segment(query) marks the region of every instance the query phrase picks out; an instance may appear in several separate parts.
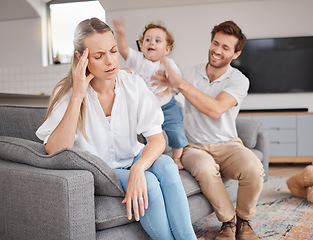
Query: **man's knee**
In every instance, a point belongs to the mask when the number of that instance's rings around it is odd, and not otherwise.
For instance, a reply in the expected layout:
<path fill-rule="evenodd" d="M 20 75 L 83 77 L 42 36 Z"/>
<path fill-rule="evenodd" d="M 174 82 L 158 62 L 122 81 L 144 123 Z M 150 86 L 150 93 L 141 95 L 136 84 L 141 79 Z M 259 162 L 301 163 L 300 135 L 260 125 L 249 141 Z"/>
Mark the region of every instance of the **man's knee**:
<path fill-rule="evenodd" d="M 249 177 L 258 178 L 263 178 L 264 174 L 263 164 L 261 162 L 257 156 L 249 149 L 243 146 L 240 146 L 235 155 L 235 159 L 236 157 L 240 162 L 239 170 L 240 174 L 239 178 L 251 178 Z"/>
<path fill-rule="evenodd" d="M 240 173 L 238 180 L 243 180 L 248 181 L 252 184 L 256 184 L 257 185 L 263 183 L 264 179 L 264 171 L 263 166 L 259 159 L 256 156 L 252 161 L 248 161 L 244 164 L 243 164 L 241 168 Z"/>

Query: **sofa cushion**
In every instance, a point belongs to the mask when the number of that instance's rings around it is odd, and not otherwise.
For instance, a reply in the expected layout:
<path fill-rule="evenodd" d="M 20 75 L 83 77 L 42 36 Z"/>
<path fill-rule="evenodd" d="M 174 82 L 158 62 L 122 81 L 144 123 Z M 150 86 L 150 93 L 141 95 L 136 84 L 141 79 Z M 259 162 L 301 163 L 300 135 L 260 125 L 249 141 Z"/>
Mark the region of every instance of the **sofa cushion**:
<path fill-rule="evenodd" d="M 261 122 L 250 119 L 237 119 L 236 123 L 237 133 L 238 131 L 238 136 L 242 141 L 245 146 L 249 148 L 254 148 L 256 145 L 259 128 L 260 128 L 262 124 Z"/>
<path fill-rule="evenodd" d="M 43 122 L 47 109 L 46 107 L 21 106 L 7 105 L 0 105 L 0 136 L 7 136 L 21 138 L 30 140 L 42 143 L 42 140 L 38 139 L 35 133 L 36 131 Z"/>
<path fill-rule="evenodd" d="M 184 170 L 180 170 L 179 173 L 185 190 L 187 197 L 201 192 L 201 190 L 198 182 L 188 171 Z"/>
<path fill-rule="evenodd" d="M 133 217 L 132 220 L 128 220 L 127 215 L 126 209 L 126 205 L 122 203 L 123 199 L 124 198 L 122 198 L 103 196 L 96 195 L 95 198 L 95 212 L 96 230 L 102 230 L 127 224 L 135 221 Z"/>
<path fill-rule="evenodd" d="M 132 220 L 128 220 L 126 212 L 126 205 L 122 203 L 123 198 L 110 197 L 104 196 L 95 196 L 95 202 L 96 224 L 96 230 L 102 230 L 127 224 L 135 221 L 133 217 Z M 184 170 L 180 170 L 179 172 L 186 194 L 188 197 L 202 193 L 201 192 L 200 187 L 198 183 L 194 177 L 192 177 L 190 173 Z"/>
<path fill-rule="evenodd" d="M 98 231 L 120 226 L 126 224 L 134 222 L 134 217 L 131 221 L 127 219 L 126 210 L 126 205 L 122 203 L 123 197 L 112 197 L 95 195 L 95 202 L 96 228 Z M 194 204 L 190 205 L 191 215 L 193 220 L 198 220 L 203 217 L 213 212 L 213 210 L 209 202 L 202 193 L 199 185 L 197 181 L 188 171 L 184 170 L 180 170 L 179 172 L 189 203 L 193 202 L 192 198 L 193 199 L 198 199 L 195 206 Z M 237 195 L 237 187 L 238 181 L 229 179 L 222 177 L 223 182 L 232 202 L 235 202 Z"/>
<path fill-rule="evenodd" d="M 124 191 L 119 180 L 116 175 L 108 165 L 101 159 L 91 154 L 66 148 L 59 151 L 51 155 L 47 155 L 43 144 L 28 140 L 19 138 L 0 136 L 0 157 L 1 159 L 30 165 L 35 167 L 53 169 L 87 170 L 92 173 L 94 177 L 95 193 L 100 195 L 115 196 L 124 196 Z"/>

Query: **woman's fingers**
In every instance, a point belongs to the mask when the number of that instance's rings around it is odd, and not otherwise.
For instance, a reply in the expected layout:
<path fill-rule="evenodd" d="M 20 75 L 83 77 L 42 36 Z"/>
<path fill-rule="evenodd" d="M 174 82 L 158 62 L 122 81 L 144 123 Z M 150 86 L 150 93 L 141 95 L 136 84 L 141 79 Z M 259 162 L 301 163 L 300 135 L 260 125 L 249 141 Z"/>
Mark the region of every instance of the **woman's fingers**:
<path fill-rule="evenodd" d="M 126 196 L 125 197 L 122 203 L 126 203 L 126 207 L 127 215 L 128 220 L 131 220 L 132 218 L 132 206 L 131 202 L 132 203 L 131 199 Z"/>
<path fill-rule="evenodd" d="M 144 194 L 144 208 L 147 209 L 148 209 L 148 197 L 147 192 L 144 192 L 143 196 Z"/>
<path fill-rule="evenodd" d="M 75 68 L 75 70 L 80 70 L 78 71 L 85 70 L 88 64 L 88 58 L 87 58 L 89 53 L 89 49 L 87 48 L 86 48 L 83 53 L 84 54 L 79 54 L 78 51 L 75 51 L 75 54 L 78 59 L 78 62 Z"/>
<path fill-rule="evenodd" d="M 132 202 L 133 202 L 133 209 L 135 220 L 138 221 L 140 220 L 139 212 L 138 203 L 138 198 L 134 198 Z"/>
<path fill-rule="evenodd" d="M 129 196 L 125 196 L 124 201 L 123 199 L 122 203 L 126 203 L 126 208 L 128 221 L 132 219 L 132 212 L 134 215 L 134 217 L 136 221 L 138 221 L 140 220 L 140 216 L 144 216 L 145 212 L 145 208 L 146 210 L 148 207 L 148 197 L 146 193 L 140 197 L 136 197 L 130 198 Z"/>
<path fill-rule="evenodd" d="M 89 52 L 88 48 L 86 48 L 83 53 L 80 59 L 79 60 L 79 61 L 77 66 L 80 72 L 80 74 L 84 74 L 85 76 L 87 65 L 88 67 L 88 56 Z"/>
<path fill-rule="evenodd" d="M 86 75 L 86 71 L 88 64 L 88 58 L 89 50 L 87 47 L 81 55 L 78 51 L 75 51 L 75 56 L 77 57 L 78 61 L 77 65 L 72 67 L 73 81 L 73 95 L 83 98 L 85 96 L 87 88 L 90 82 L 94 77 L 94 76 L 91 72 L 87 77 Z"/>
<path fill-rule="evenodd" d="M 138 200 L 139 205 L 140 209 L 140 215 L 143 216 L 144 216 L 145 212 L 144 202 L 145 204 L 145 202 L 143 197 L 139 197 Z"/>
<path fill-rule="evenodd" d="M 126 203 L 127 214 L 129 221 L 131 218 L 132 212 L 133 212 L 135 220 L 138 221 L 140 220 L 140 216 L 144 216 L 145 212 L 145 210 L 148 206 L 147 186 L 146 181 L 145 174 L 142 170 L 140 165 L 133 165 L 130 171 L 130 172 L 127 185 L 126 195 L 123 201 L 125 203 Z M 140 167 L 135 167 L 138 166 Z"/>

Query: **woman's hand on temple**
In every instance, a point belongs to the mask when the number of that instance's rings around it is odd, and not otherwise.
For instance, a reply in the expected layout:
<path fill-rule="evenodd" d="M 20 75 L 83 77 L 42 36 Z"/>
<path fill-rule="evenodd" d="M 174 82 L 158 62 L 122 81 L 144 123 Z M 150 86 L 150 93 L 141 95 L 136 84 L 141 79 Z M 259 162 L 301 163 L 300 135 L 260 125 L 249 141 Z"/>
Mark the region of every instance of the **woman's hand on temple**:
<path fill-rule="evenodd" d="M 79 59 L 78 62 L 77 66 L 72 68 L 73 80 L 73 96 L 80 98 L 81 100 L 85 97 L 86 91 L 90 81 L 94 78 L 94 76 L 91 72 L 87 77 L 86 75 L 86 71 L 88 64 L 88 58 L 89 50 L 90 49 L 86 48 L 81 56 L 76 50 L 75 53 L 76 57 Z"/>

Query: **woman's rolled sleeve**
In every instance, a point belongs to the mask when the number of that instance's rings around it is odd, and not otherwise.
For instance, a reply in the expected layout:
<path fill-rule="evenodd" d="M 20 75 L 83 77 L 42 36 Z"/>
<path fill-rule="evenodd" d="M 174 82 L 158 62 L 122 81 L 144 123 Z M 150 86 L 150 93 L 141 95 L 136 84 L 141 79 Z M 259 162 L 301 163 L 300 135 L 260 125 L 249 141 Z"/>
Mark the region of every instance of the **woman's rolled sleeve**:
<path fill-rule="evenodd" d="M 138 79 L 136 81 L 140 82 L 139 86 L 140 88 L 139 92 L 140 96 L 139 97 L 139 102 L 137 116 L 138 121 L 137 124 L 137 134 L 143 134 L 144 137 L 148 137 L 152 135 L 157 134 L 162 132 L 162 125 L 164 121 L 164 116 L 161 108 L 156 97 L 154 95 L 148 88 L 142 79 L 138 75 Z"/>
<path fill-rule="evenodd" d="M 148 137 L 162 132 L 162 128 L 161 125 L 153 125 L 149 130 L 142 133 L 144 137 Z"/>

